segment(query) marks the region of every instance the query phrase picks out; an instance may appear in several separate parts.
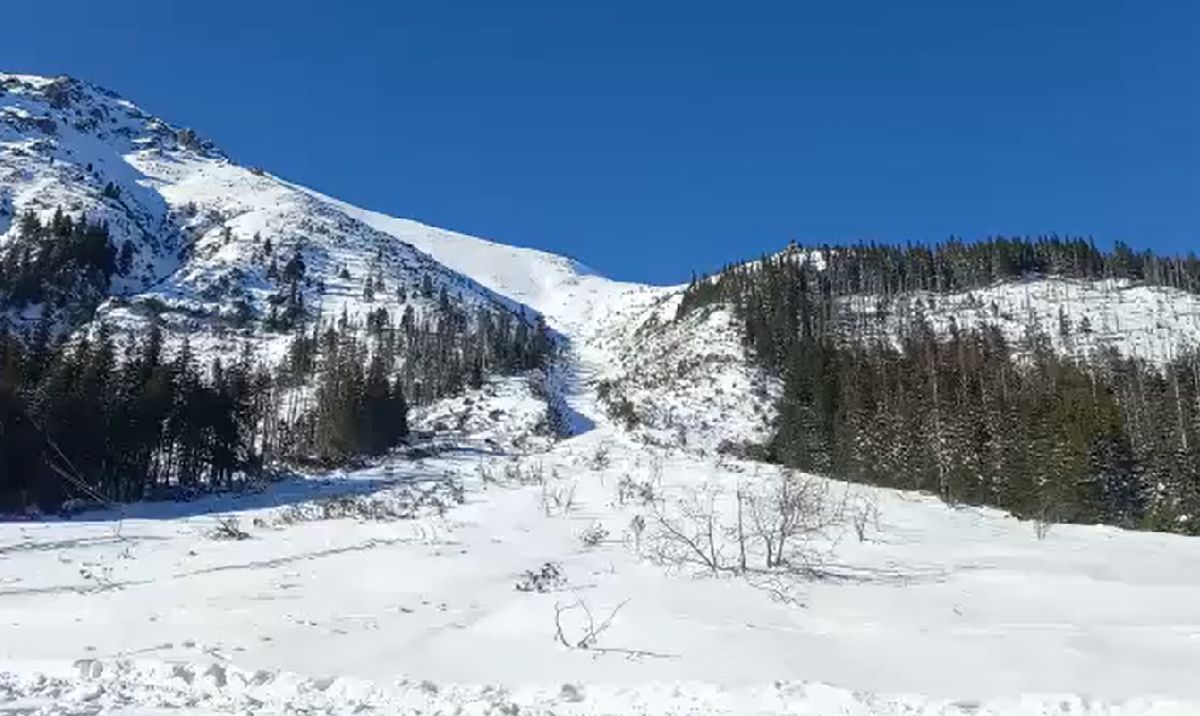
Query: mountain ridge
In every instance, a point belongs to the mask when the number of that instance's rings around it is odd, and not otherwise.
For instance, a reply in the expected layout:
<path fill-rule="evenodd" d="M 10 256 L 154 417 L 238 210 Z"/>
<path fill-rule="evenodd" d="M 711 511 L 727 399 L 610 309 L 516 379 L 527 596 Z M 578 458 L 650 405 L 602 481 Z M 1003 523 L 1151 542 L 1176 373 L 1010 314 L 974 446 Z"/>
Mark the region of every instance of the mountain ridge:
<path fill-rule="evenodd" d="M 428 275 L 434 292 L 445 288 L 466 309 L 502 310 L 530 323 L 537 312 L 448 268 L 401 239 L 375 229 L 347 213 L 347 206 L 235 161 L 213 143 L 148 114 L 115 93 L 66 77 L 51 78 L 6 74 L 0 76 L 0 184 L 3 188 L 0 247 L 12 245 L 20 224 L 13 219 L 31 211 L 47 222 L 56 210 L 107 225 L 114 248 L 131 247 L 130 269 L 112 277 L 111 298 L 96 309 L 99 319 L 138 323 L 137 304 L 157 303 L 177 314 L 173 324 L 187 324 L 178 314 L 203 314 L 220 321 L 247 314 L 261 322 L 269 313 L 268 299 L 278 286 L 266 274 L 271 262 L 281 265 L 294 255 L 301 256 L 308 270 L 302 294 L 319 319 L 333 320 L 345 313 L 360 321 L 369 309 L 430 311 L 429 287 L 421 284 Z M 370 301 L 356 299 L 370 279 L 383 286 Z"/>

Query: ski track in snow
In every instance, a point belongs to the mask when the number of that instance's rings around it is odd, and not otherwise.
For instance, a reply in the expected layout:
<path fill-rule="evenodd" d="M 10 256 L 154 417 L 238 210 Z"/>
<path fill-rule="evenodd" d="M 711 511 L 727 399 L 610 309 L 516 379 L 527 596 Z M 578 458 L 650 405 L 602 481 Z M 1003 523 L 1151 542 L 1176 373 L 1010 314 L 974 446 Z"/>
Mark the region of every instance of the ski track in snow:
<path fill-rule="evenodd" d="M 119 236 L 133 235 L 189 202 L 223 213 L 236 238 L 225 244 L 218 225 L 201 225 L 186 263 L 168 246 L 139 258 L 154 285 L 132 288 L 183 306 L 204 304 L 204 288 L 244 266 L 256 250 L 247 236 L 310 233 L 311 270 L 328 283 L 319 308 L 327 317 L 380 305 L 355 299 L 372 254 L 384 246 L 388 285 L 409 287 L 427 273 L 472 304 L 535 309 L 568 340 L 562 364 L 549 375 L 569 410 L 574 436 L 554 444 L 528 436 L 545 408 L 523 377 L 491 380 L 486 387 L 414 412 L 415 424 L 455 430 L 454 448 L 363 469 L 277 483 L 259 493 L 213 496 L 182 504 L 143 504 L 66 520 L 0 521 L 0 714 L 420 713 L 505 714 L 813 714 L 936 716 L 1172 716 L 1200 714 L 1200 542 L 1182 537 L 1085 526 L 1056 526 L 1041 540 L 1032 525 L 988 509 L 948 507 L 928 496 L 832 483 L 878 503 L 881 523 L 864 541 L 838 534 L 824 542 L 829 578 L 804 583 L 789 602 L 739 580 L 664 569 L 639 555 L 630 526 L 643 509 L 618 498 L 620 479 L 657 480 L 664 495 L 702 484 L 724 488 L 772 478 L 775 468 L 711 456 L 721 441 L 760 437 L 775 385 L 746 366 L 730 313 L 714 309 L 671 323 L 681 288 L 613 282 L 562 256 L 507 246 L 367 211 L 212 156 L 174 147 L 173 131 L 125 101 L 84 97 L 105 107 L 120 153 L 63 123 L 52 148 L 28 147 L 25 119 L 46 108 L 14 91 L 0 101 L 0 182 L 18 187 L 4 202 L 74 202 L 110 219 Z M 1200 309 L 1157 289 L 1110 290 L 1052 281 L 938 299 L 943 322 L 1001 317 L 1011 333 L 1029 316 L 1051 325 L 1064 294 L 1070 320 L 1116 311 L 1126 322 L 1098 320 L 1066 349 L 1116 344 L 1133 329 L 1140 352 L 1169 355 L 1158 324 L 1168 318 L 1194 330 Z M 404 505 L 410 486 L 462 480 L 466 504 L 395 520 L 314 517 L 326 497 L 385 506 Z M 581 599 L 601 618 L 624 604 L 594 650 L 568 649 L 555 639 L 555 608 Z M 596 394 L 600 379 L 619 382 L 646 424 L 634 434 L 613 424 Z M 566 582 L 545 593 L 517 591 L 514 584 L 549 561 L 560 565 Z M 233 514 L 252 537 L 243 541 L 212 540 L 217 515 Z M 96 198 L 110 179 L 131 199 L 123 211 Z M 245 282 L 255 302 L 269 294 L 255 265 Z M 550 493 L 575 495 L 570 510 L 547 509 Z M 88 180 L 63 178 L 87 159 L 97 167 Z M 580 538 L 597 524 L 609 535 L 590 548 Z M 135 310 L 113 304 L 108 315 L 136 323 Z M 573 611 L 563 624 L 572 633 L 583 627 Z M 38 151 L 55 158 L 44 164 L 29 161 Z M 201 353 L 222 345 L 196 341 Z"/>

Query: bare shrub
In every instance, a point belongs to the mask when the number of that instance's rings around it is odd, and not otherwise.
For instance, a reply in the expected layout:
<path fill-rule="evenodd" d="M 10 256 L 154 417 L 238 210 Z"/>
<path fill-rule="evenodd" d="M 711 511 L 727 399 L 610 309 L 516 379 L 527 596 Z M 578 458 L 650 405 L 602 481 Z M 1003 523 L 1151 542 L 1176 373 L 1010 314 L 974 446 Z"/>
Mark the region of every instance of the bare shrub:
<path fill-rule="evenodd" d="M 606 380 L 600 382 L 597 387 L 597 392 L 609 415 L 615 420 L 620 421 L 628 430 L 633 430 L 641 423 L 641 419 L 633 402 L 626 397 L 623 386 L 614 381 Z"/>
<path fill-rule="evenodd" d="M 838 524 L 841 518 L 840 506 L 830 497 L 830 482 L 817 477 L 789 470 L 782 470 L 765 491 L 747 494 L 744 498 L 749 531 L 759 543 L 765 569 L 786 568 L 809 570 L 816 566 L 821 555 L 812 546 L 813 541 L 826 535 L 827 531 Z"/>
<path fill-rule="evenodd" d="M 447 472 L 441 482 L 437 484 L 442 486 L 452 502 L 456 505 L 463 505 L 466 501 L 466 491 L 465 484 L 459 479 Z"/>
<path fill-rule="evenodd" d="M 713 482 L 687 489 L 669 506 L 665 501 L 655 503 L 650 513 L 646 546 L 649 557 L 662 564 L 681 567 L 692 566 L 710 573 L 779 573 L 801 578 L 820 577 L 837 528 L 843 524 L 844 512 L 840 502 L 832 498 L 829 483 L 819 478 L 785 470 L 772 480 L 742 484 L 731 494 Z"/>
<path fill-rule="evenodd" d="M 490 468 L 482 461 L 476 466 L 476 472 L 485 489 L 490 485 L 498 484 L 498 481 Z"/>
<path fill-rule="evenodd" d="M 860 495 L 855 497 L 847 499 L 846 510 L 848 518 L 860 543 L 866 541 L 870 531 L 880 531 L 880 512 L 877 504 L 867 496 Z"/>
<path fill-rule="evenodd" d="M 607 617 L 597 622 L 590 608 L 585 600 L 578 599 L 574 602 L 566 605 L 555 603 L 555 621 L 556 639 L 567 648 L 576 649 L 591 649 L 596 646 L 600 636 L 611 627 L 613 622 L 618 614 L 629 601 L 623 601 L 610 611 Z M 577 610 L 581 611 L 584 618 L 569 638 L 563 624 L 563 614 Z"/>
<path fill-rule="evenodd" d="M 504 478 L 507 483 L 522 485 L 542 485 L 546 481 L 544 465 L 540 462 L 532 462 L 523 467 L 521 460 L 513 457 L 504 467 Z"/>
<path fill-rule="evenodd" d="M 556 482 L 554 483 L 543 483 L 540 495 L 540 500 L 543 512 L 546 516 L 565 515 L 574 510 L 575 504 L 576 482 Z"/>
<path fill-rule="evenodd" d="M 1033 520 L 1034 529 L 1036 538 L 1040 541 L 1045 540 L 1048 536 L 1054 523 L 1050 520 L 1046 518 L 1043 514 L 1039 513 Z"/>
<path fill-rule="evenodd" d="M 665 470 L 665 459 L 661 452 L 653 452 L 650 458 L 648 482 L 653 485 L 661 486 Z"/>
<path fill-rule="evenodd" d="M 111 565 L 100 563 L 85 563 L 79 569 L 79 575 L 89 586 L 78 591 L 87 592 L 96 592 L 119 588 L 119 584 L 113 579 L 113 569 Z"/>
<path fill-rule="evenodd" d="M 595 522 L 586 529 L 580 534 L 580 539 L 584 546 L 588 548 L 595 548 L 604 542 L 610 535 L 609 531 L 600 522 Z"/>
<path fill-rule="evenodd" d="M 411 504 L 403 500 L 387 500 L 377 496 L 347 495 L 338 495 L 292 505 L 283 510 L 277 519 L 279 523 L 287 525 L 318 521 L 351 518 L 366 521 L 385 521 L 415 517 L 415 513 Z"/>
<path fill-rule="evenodd" d="M 1057 521 L 1058 511 L 1057 506 L 1053 500 L 1049 498 L 1043 498 L 1039 503 L 1036 509 L 1033 519 L 1034 530 L 1036 538 L 1040 541 L 1045 540 L 1048 536 L 1053 526 Z"/>
<path fill-rule="evenodd" d="M 517 591 L 527 592 L 545 593 L 563 588 L 567 584 L 561 566 L 553 562 L 546 562 L 537 570 L 526 570 L 519 578 L 514 586 Z"/>
<path fill-rule="evenodd" d="M 639 481 L 627 475 L 623 475 L 617 484 L 617 493 L 618 503 L 622 506 L 629 502 L 635 502 L 644 506 L 650 505 L 658 499 L 653 482 L 649 480 Z"/>
<path fill-rule="evenodd" d="M 600 471 L 608 468 L 611 464 L 610 449 L 607 444 L 603 444 L 598 445 L 590 460 L 590 465 L 593 470 Z"/>
<path fill-rule="evenodd" d="M 607 654 L 618 654 L 630 660 L 675 658 L 679 655 L 639 649 L 599 645 L 600 639 L 612 626 L 620 613 L 629 602 L 628 598 L 613 607 L 604 618 L 598 620 L 586 600 L 578 598 L 569 604 L 556 603 L 554 615 L 555 640 L 568 649 L 589 651 L 598 657 Z"/>
<path fill-rule="evenodd" d="M 510 483 L 518 483 L 522 482 L 522 472 L 520 460 L 514 457 L 505 464 L 503 471 L 505 480 Z"/>
<path fill-rule="evenodd" d="M 443 479 L 425 483 L 404 484 L 376 493 L 365 495 L 336 495 L 295 504 L 284 509 L 274 518 L 277 524 L 288 525 L 308 522 L 348 518 L 366 521 L 388 521 L 413 519 L 429 514 L 443 515 L 451 506 L 464 504 L 466 497 L 465 488 L 461 480 L 447 474 Z"/>
<path fill-rule="evenodd" d="M 651 512 L 651 522 L 654 528 L 647 545 L 652 558 L 660 563 L 675 566 L 694 566 L 715 573 L 730 569 L 725 557 L 723 539 L 724 532 L 717 506 L 720 488 L 712 483 L 686 490 L 672 509 L 664 503 L 655 503 Z"/>
<path fill-rule="evenodd" d="M 633 542 L 634 550 L 640 554 L 642 550 L 642 540 L 646 527 L 646 520 L 640 513 L 631 518 L 627 531 Z"/>
<path fill-rule="evenodd" d="M 251 535 L 240 527 L 240 519 L 236 516 L 218 516 L 216 519 L 217 525 L 210 531 L 210 538 L 217 540 L 224 540 L 241 541 L 250 539 Z"/>

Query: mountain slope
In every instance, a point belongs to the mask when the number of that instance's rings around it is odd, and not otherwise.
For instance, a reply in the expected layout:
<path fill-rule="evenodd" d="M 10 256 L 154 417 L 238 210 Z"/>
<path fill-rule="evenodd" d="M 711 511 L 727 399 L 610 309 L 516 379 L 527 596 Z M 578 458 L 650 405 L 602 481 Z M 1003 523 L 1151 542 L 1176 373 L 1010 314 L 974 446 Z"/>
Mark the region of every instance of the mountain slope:
<path fill-rule="evenodd" d="M 883 293 L 860 292 L 830 297 L 830 329 L 852 344 L 886 344 L 898 349 L 917 323 L 922 323 L 943 339 L 962 333 L 995 331 L 1019 356 L 1034 336 L 1042 336 L 1053 353 L 1086 364 L 1110 354 L 1162 366 L 1200 347 L 1200 294 L 1175 287 L 1126 278 L 1085 278 L 1039 274 L 1005 278 L 972 289 L 951 291 L 911 290 Z M 725 443 L 731 450 L 769 437 L 781 388 L 779 378 L 763 371 L 751 351 L 746 322 L 731 296 L 710 297 L 719 281 L 761 268 L 762 260 L 753 260 L 705 278 L 691 286 L 662 292 L 651 310 L 632 323 L 637 329 L 625 337 L 611 372 L 612 386 L 623 413 L 657 440 L 711 449 Z M 776 262 L 806 262 L 819 274 L 838 264 L 821 250 L 799 251 L 793 247 L 768 258 Z"/>
<path fill-rule="evenodd" d="M 307 307 L 330 322 L 344 314 L 361 321 L 366 312 L 383 308 L 396 317 L 411 305 L 419 312 L 431 310 L 434 296 L 421 295 L 424 276 L 431 276 L 435 296 L 444 287 L 461 304 L 541 313 L 569 341 L 583 380 L 619 382 L 638 405 L 649 406 L 641 421 L 657 442 L 682 440 L 711 450 L 721 443 L 762 439 L 774 394 L 768 380 L 746 365 L 728 314 L 709 315 L 689 326 L 673 326 L 670 319 L 683 287 L 655 287 L 611 280 L 570 259 L 528 248 L 512 247 L 362 209 L 234 162 L 215 145 L 151 115 L 111 93 L 74 80 L 7 75 L 0 101 L 0 175 L 9 219 L 0 246 L 16 241 L 18 215 L 31 209 L 47 219 L 57 207 L 109 224 L 114 246 L 132 245 L 135 257 L 129 274 L 114 277 L 111 298 L 97 309 L 97 317 L 130 331 L 141 331 L 153 317 L 188 338 L 202 355 L 212 355 L 247 341 L 273 360 L 286 348 L 287 335 L 261 330 L 282 283 L 268 276 L 272 260 L 280 267 L 298 252 L 308 268 L 302 295 Z M 371 274 L 384 284 L 371 301 L 363 300 L 364 280 Z M 31 326 L 37 314 L 26 313 L 18 322 Z M 698 382 L 698 372 L 721 374 Z M 738 386 L 754 387 L 748 399 Z"/>
<path fill-rule="evenodd" d="M 72 79 L 0 75 L 0 249 L 19 242 L 20 216 L 31 211 L 47 222 L 56 210 L 107 224 L 112 245 L 132 254 L 127 269 L 112 277 L 109 300 L 99 307 L 97 317 L 134 329 L 156 314 L 171 328 L 221 343 L 223 338 L 274 338 L 260 329 L 288 289 L 280 274 L 294 257 L 304 264 L 299 296 L 312 316 L 331 321 L 344 316 L 361 321 L 369 311 L 386 310 L 396 319 L 410 306 L 418 317 L 434 309 L 443 290 L 456 307 L 471 315 L 478 310 L 499 311 L 532 323 L 534 312 L 447 267 L 412 245 L 367 225 L 341 205 L 233 161 L 210 142 L 152 116 L 118 95 Z M 32 322 L 39 314 L 27 311 L 14 316 L 18 324 Z"/>
<path fill-rule="evenodd" d="M 510 246 L 445 230 L 355 207 L 309 192 L 338 206 L 349 215 L 376 229 L 414 246 L 456 271 L 473 278 L 490 289 L 537 310 L 562 331 L 580 338 L 593 332 L 610 321 L 611 314 L 648 303 L 671 289 L 613 280 L 600 275 L 575 260 L 534 249 Z"/>
<path fill-rule="evenodd" d="M 359 208 L 235 162 L 212 143 L 151 115 L 113 93 L 70 79 L 0 74 L 0 251 L 19 242 L 21 214 L 33 210 L 46 222 L 57 209 L 107 223 L 113 245 L 132 248 L 128 269 L 113 276 L 108 299 L 97 308 L 96 317 L 135 333 L 157 318 L 207 356 L 249 342 L 267 359 L 277 359 L 288 343 L 288 332 L 266 330 L 288 289 L 279 275 L 294 256 L 306 266 L 299 296 L 310 314 L 331 323 L 344 316 L 355 322 L 382 308 L 395 320 L 409 310 L 418 318 L 435 310 L 441 293 L 465 311 L 499 311 L 529 322 L 538 312 L 570 342 L 572 379 L 604 385 L 607 405 L 652 442 L 681 444 L 706 450 L 765 441 L 770 433 L 780 386 L 746 354 L 744 330 L 728 306 L 676 316 L 686 287 L 655 287 L 610 280 L 571 259 L 528 248 L 512 247 Z M 935 330 L 994 327 L 1015 344 L 1033 327 L 1044 331 L 1057 351 L 1085 357 L 1106 348 L 1162 362 L 1200 341 L 1200 301 L 1194 293 L 1124 281 L 1092 281 L 1051 277 L 1001 282 L 976 290 L 945 294 L 916 291 L 883 297 L 866 293 L 840 298 L 840 320 L 862 335 L 898 339 L 900 318 L 920 309 Z M 33 326 L 40 314 L 28 307 L 9 316 L 17 325 Z M 826 256 L 814 250 L 807 257 L 823 270 Z"/>

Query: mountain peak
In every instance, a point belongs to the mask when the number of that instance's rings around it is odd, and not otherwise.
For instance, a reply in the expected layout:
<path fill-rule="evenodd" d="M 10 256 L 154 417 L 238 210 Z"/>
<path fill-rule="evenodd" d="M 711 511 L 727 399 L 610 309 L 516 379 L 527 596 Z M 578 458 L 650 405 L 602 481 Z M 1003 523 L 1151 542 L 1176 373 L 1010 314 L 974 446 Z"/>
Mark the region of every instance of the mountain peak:
<path fill-rule="evenodd" d="M 0 253 L 40 255 L 42 244 L 18 217 L 31 213 L 45 225 L 60 211 L 74 220 L 105 227 L 111 252 L 121 255 L 85 302 L 58 301 L 54 321 L 69 331 L 84 316 L 135 332 L 157 319 L 172 334 L 227 347 L 249 342 L 271 356 L 290 337 L 275 329 L 281 296 L 302 305 L 308 318 L 325 321 L 378 319 L 382 313 L 395 320 L 447 315 L 447 305 L 472 321 L 486 312 L 532 325 L 533 318 L 521 305 L 427 256 L 402 237 L 371 225 L 345 207 L 253 168 L 239 165 L 193 131 L 151 115 L 118 94 L 74 78 L 0 73 Z M 28 326 L 46 316 L 46 305 L 34 301 L 0 311 L 0 322 Z M 307 269 L 303 282 L 285 291 L 279 278 L 282 268 L 297 257 Z M 429 240 L 439 241 L 442 235 L 430 229 Z M 426 239 L 425 233 L 413 231 L 413 240 Z M 64 293 L 57 287 L 47 287 L 47 293 Z"/>
<path fill-rule="evenodd" d="M 120 153 L 154 148 L 161 151 L 186 150 L 211 158 L 226 158 L 225 153 L 212 142 L 197 135 L 194 130 L 172 124 L 147 112 L 136 104 L 113 91 L 68 75 L 46 76 L 9 73 L 0 73 L 0 133 L 6 124 L 20 135 L 36 129 L 47 143 L 39 146 L 44 150 L 55 144 L 64 132 L 74 132 L 86 135 L 113 145 Z"/>

